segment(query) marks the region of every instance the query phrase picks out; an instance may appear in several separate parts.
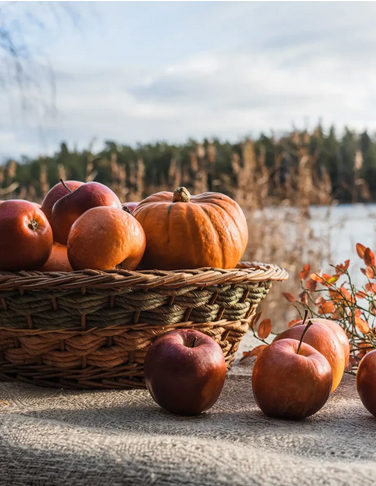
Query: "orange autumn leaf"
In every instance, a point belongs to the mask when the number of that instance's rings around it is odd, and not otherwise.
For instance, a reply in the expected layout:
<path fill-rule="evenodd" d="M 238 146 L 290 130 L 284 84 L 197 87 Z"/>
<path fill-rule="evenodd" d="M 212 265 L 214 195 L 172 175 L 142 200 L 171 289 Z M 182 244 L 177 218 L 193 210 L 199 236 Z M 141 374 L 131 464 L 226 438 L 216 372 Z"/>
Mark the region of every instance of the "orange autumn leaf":
<path fill-rule="evenodd" d="M 286 300 L 290 302 L 294 302 L 296 301 L 295 296 L 291 293 L 283 292 L 282 294 L 285 298 Z"/>
<path fill-rule="evenodd" d="M 367 294 L 366 293 L 362 291 L 357 291 L 359 292 L 356 292 L 355 296 L 360 299 L 363 299 L 367 297 Z"/>
<path fill-rule="evenodd" d="M 258 337 L 261 339 L 266 339 L 270 334 L 272 327 L 271 320 L 269 319 L 264 319 L 260 324 L 258 330 Z"/>
<path fill-rule="evenodd" d="M 332 275 L 324 274 L 321 275 L 317 274 L 311 274 L 310 277 L 313 280 L 325 286 L 331 285 L 336 282 L 339 278 L 341 276 L 337 275 L 331 276 Z"/>
<path fill-rule="evenodd" d="M 322 315 L 323 314 L 329 314 L 334 312 L 335 311 L 335 307 L 333 303 L 329 301 L 319 305 L 318 314 Z"/>
<path fill-rule="evenodd" d="M 318 283 L 321 283 L 324 279 L 327 280 L 331 278 L 331 276 L 327 274 L 321 274 L 323 275 L 315 274 L 314 273 L 310 275 L 310 279 Z"/>
<path fill-rule="evenodd" d="M 336 290 L 329 290 L 329 294 L 332 301 L 335 302 L 342 301 L 343 299 L 342 295 L 341 294 L 339 289 L 334 289 Z"/>
<path fill-rule="evenodd" d="M 365 289 L 372 294 L 375 294 L 376 292 L 376 284 L 368 283 L 365 285 Z"/>
<path fill-rule="evenodd" d="M 254 329 L 261 316 L 261 314 L 263 313 L 259 312 L 257 313 L 256 313 L 251 323 L 250 328 L 253 329 Z"/>
<path fill-rule="evenodd" d="M 304 305 L 308 305 L 309 300 L 308 297 L 307 293 L 304 290 L 300 295 L 299 293 L 299 298 L 300 302 Z"/>
<path fill-rule="evenodd" d="M 310 279 L 306 282 L 306 286 L 307 290 L 314 291 L 316 290 L 317 286 L 317 282 L 311 279 Z"/>
<path fill-rule="evenodd" d="M 268 346 L 266 345 L 260 345 L 254 348 L 250 351 L 243 352 L 243 356 L 240 360 L 240 362 L 247 358 L 249 358 L 255 356 L 259 356 L 263 350 Z"/>
<path fill-rule="evenodd" d="M 364 349 L 369 348 L 370 344 L 365 341 L 361 339 L 358 344 L 358 349 Z"/>
<path fill-rule="evenodd" d="M 373 279 L 375 275 L 375 274 L 374 270 L 372 266 L 367 266 L 365 270 L 365 272 L 366 276 L 370 279 Z"/>
<path fill-rule="evenodd" d="M 362 313 L 363 312 L 359 309 L 355 309 L 354 314 L 356 317 L 360 317 Z"/>
<path fill-rule="evenodd" d="M 344 264 L 340 264 L 335 267 L 336 273 L 339 275 L 344 274 L 347 270 L 349 268 L 350 260 L 346 260 Z"/>
<path fill-rule="evenodd" d="M 362 268 L 360 270 L 365 276 L 366 274 L 366 269 Z"/>
<path fill-rule="evenodd" d="M 374 303 L 372 301 L 369 307 L 369 311 L 372 315 L 376 315 L 376 308 Z"/>
<path fill-rule="evenodd" d="M 346 288 L 342 285 L 339 289 L 329 290 L 329 294 L 333 302 L 339 302 L 343 301 L 347 303 L 354 303 L 354 299 L 353 297 Z"/>
<path fill-rule="evenodd" d="M 315 302 L 316 305 L 318 306 L 326 303 L 326 300 L 321 296 L 317 298 Z"/>
<path fill-rule="evenodd" d="M 344 311 L 341 307 L 337 307 L 335 311 L 332 315 L 331 318 L 334 320 L 339 320 L 343 318 L 344 316 Z"/>
<path fill-rule="evenodd" d="M 364 320 L 359 317 L 355 317 L 355 324 L 359 331 L 364 334 L 367 334 L 370 330 L 369 324 Z"/>
<path fill-rule="evenodd" d="M 295 325 L 293 324 L 295 324 L 302 321 L 302 319 L 298 318 L 300 319 L 297 319 L 291 320 L 288 324 L 289 329 L 291 327 Z"/>
<path fill-rule="evenodd" d="M 356 249 L 358 256 L 362 259 L 364 259 L 364 256 L 366 248 L 365 246 L 359 243 L 356 244 Z"/>
<path fill-rule="evenodd" d="M 375 264 L 375 257 L 374 253 L 369 249 L 371 248 L 366 248 L 365 252 L 364 253 L 364 261 L 367 266 L 374 266 Z"/>
<path fill-rule="evenodd" d="M 310 273 L 310 265 L 308 264 L 306 265 L 305 265 L 299 275 L 300 276 L 300 280 L 306 280 L 308 277 Z"/>

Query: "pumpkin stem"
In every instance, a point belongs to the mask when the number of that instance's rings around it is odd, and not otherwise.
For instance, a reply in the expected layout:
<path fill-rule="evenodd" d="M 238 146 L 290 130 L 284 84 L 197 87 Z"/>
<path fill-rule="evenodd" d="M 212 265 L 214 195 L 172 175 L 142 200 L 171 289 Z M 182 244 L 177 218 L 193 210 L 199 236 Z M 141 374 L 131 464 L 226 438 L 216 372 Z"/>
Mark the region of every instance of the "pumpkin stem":
<path fill-rule="evenodd" d="M 179 187 L 174 191 L 173 196 L 173 202 L 182 202 L 186 203 L 190 201 L 191 197 L 191 196 L 188 190 L 184 187 Z"/>

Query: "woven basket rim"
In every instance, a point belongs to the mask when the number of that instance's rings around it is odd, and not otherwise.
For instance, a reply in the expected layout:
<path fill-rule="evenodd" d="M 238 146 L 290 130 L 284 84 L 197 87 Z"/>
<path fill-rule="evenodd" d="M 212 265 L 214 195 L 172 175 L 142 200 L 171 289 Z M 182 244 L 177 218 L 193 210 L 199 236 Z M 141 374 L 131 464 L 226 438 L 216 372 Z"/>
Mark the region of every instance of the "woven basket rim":
<path fill-rule="evenodd" d="M 122 270 L 112 270 L 108 271 L 90 270 L 67 272 L 42 272 L 38 271 L 0 272 L 0 291 L 16 289 L 23 290 L 65 290 L 77 288 L 114 289 L 130 288 L 147 290 L 158 287 L 169 288 L 177 288 L 192 285 L 203 287 L 215 285 L 253 283 L 268 281 L 286 281 L 289 276 L 286 270 L 276 265 L 256 262 L 240 262 L 234 269 L 205 268 L 167 271 L 157 270 L 130 271 Z"/>

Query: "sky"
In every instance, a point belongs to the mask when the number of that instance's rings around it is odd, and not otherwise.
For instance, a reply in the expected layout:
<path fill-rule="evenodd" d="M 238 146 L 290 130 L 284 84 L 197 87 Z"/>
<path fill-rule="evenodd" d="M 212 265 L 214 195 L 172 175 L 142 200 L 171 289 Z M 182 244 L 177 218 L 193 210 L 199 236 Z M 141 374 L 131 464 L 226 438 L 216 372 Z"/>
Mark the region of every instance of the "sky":
<path fill-rule="evenodd" d="M 64 140 L 69 147 L 86 148 L 94 138 L 94 148 L 100 148 L 105 139 L 124 144 L 160 141 L 177 142 L 214 137 L 236 141 L 245 136 L 256 136 L 261 132 L 284 132 L 296 128 L 313 128 L 320 120 L 325 128 L 333 124 L 340 130 L 345 126 L 358 130 L 376 131 L 376 2 L 72 2 L 69 8 L 47 2 L 5 4 L 0 1 L 0 28 L 6 21 L 16 35 L 21 35 L 39 63 L 49 63 L 54 74 L 56 95 L 53 110 L 49 109 L 53 92 L 46 72 L 30 64 L 33 74 L 41 79 L 36 101 L 30 110 L 21 109 L 19 90 L 14 82 L 0 86 L 0 161 L 10 157 L 33 156 L 53 153 Z M 27 21 L 31 9 L 45 27 Z M 33 99 L 35 93 L 31 92 L 26 98 Z"/>

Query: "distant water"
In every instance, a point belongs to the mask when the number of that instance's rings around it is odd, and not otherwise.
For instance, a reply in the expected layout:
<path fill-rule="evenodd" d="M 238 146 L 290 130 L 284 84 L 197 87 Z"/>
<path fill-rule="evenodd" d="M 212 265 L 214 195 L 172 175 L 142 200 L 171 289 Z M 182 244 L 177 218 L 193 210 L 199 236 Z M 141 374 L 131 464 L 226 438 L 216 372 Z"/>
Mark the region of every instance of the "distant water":
<path fill-rule="evenodd" d="M 321 269 L 327 273 L 334 271 L 330 264 L 339 264 L 350 258 L 350 271 L 355 278 L 354 283 L 363 284 L 364 278 L 359 269 L 364 265 L 358 256 L 355 247 L 356 243 L 360 243 L 371 248 L 376 253 L 376 204 L 342 204 L 337 206 L 327 207 L 311 206 L 309 225 L 313 231 L 316 240 L 321 240 L 320 248 L 323 248 L 322 256 Z M 269 208 L 279 220 L 286 220 L 300 210 L 289 207 Z M 290 226 L 292 242 L 299 238 L 299 227 L 292 225 Z M 307 242 L 307 248 L 312 248 L 313 242 Z M 312 268 L 312 270 L 320 270 L 320 268 Z M 285 236 L 288 240 L 288 231 Z"/>
<path fill-rule="evenodd" d="M 311 207 L 312 223 L 312 227 L 316 236 L 324 236 L 330 234 L 330 246 L 333 263 L 339 263 L 349 259 L 355 261 L 360 261 L 356 253 L 355 246 L 358 242 L 368 246 L 376 252 L 376 204 L 344 204 L 333 207 L 329 209 L 324 207 Z"/>
<path fill-rule="evenodd" d="M 350 269 L 354 282 L 359 285 L 364 283 L 364 277 L 359 270 L 364 265 L 358 256 L 355 247 L 356 243 L 360 243 L 371 248 L 376 254 L 376 204 L 344 204 L 336 206 L 329 209 L 324 207 L 311 207 L 311 223 L 315 236 L 330 239 L 330 257 L 323 259 L 323 269 L 333 271 L 328 263 L 336 264 L 341 263 L 350 258 Z"/>

